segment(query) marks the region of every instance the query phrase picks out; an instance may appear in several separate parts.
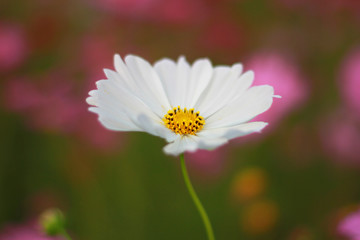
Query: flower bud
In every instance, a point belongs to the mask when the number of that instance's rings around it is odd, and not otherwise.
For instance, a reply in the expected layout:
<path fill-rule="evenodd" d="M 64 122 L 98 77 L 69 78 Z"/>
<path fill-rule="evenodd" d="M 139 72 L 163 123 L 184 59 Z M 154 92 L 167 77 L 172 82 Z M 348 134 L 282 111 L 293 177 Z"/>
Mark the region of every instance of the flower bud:
<path fill-rule="evenodd" d="M 65 218 L 61 211 L 58 209 L 47 209 L 40 217 L 40 224 L 42 228 L 47 235 L 52 236 L 63 234 L 65 230 Z"/>

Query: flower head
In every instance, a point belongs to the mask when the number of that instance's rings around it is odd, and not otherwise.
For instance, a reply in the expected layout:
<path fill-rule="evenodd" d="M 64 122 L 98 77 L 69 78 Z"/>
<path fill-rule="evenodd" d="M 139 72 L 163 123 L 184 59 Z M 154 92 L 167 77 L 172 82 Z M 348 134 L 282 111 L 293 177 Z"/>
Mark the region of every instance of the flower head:
<path fill-rule="evenodd" d="M 336 162 L 354 167 L 360 167 L 360 136 L 358 122 L 357 117 L 353 112 L 343 109 L 339 109 L 330 115 L 327 119 L 321 120 L 320 127 L 320 135 L 324 151 L 330 158 L 335 160 Z"/>
<path fill-rule="evenodd" d="M 191 65 L 181 56 L 177 62 L 169 59 L 162 59 L 152 65 L 140 57 L 129 55 L 125 57 L 125 63 L 119 55 L 115 55 L 115 71 L 104 69 L 107 79 L 98 81 L 96 90 L 90 91 L 87 101 L 91 106 L 89 110 L 98 114 L 100 121 L 106 128 L 117 131 L 140 131 L 164 138 L 169 144 L 164 147 L 165 154 L 178 155 L 186 151 L 192 152 L 198 149 L 213 149 L 226 143 L 231 139 L 260 131 L 268 124 L 264 122 L 249 122 L 254 117 L 270 108 L 274 95 L 273 87 L 266 85 L 251 87 L 255 75 L 250 71 L 243 73 L 242 64 L 235 64 L 231 66 L 213 66 L 208 59 L 198 59 Z"/>
<path fill-rule="evenodd" d="M 18 66 L 23 61 L 26 56 L 27 46 L 23 30 L 19 27 L 11 24 L 7 24 L 0 21 L 0 71 L 12 70 L 13 68 Z"/>
<path fill-rule="evenodd" d="M 339 233 L 345 236 L 349 237 L 349 239 L 354 240 L 359 240 L 360 238 L 360 210 L 359 210 L 356 212 L 351 214 L 341 221 L 338 227 L 338 229 Z"/>
<path fill-rule="evenodd" d="M 356 115 L 359 120 L 360 118 L 360 96 L 359 92 L 360 82 L 360 46 L 356 49 L 351 51 L 348 55 L 343 62 L 339 78 L 339 83 L 343 99 L 348 108 Z"/>
<path fill-rule="evenodd" d="M 0 235 L 0 240 L 60 240 L 64 238 L 60 237 L 53 237 L 47 236 L 43 233 L 38 225 L 38 224 L 31 223 L 20 225 L 10 225 L 6 226 L 1 230 Z"/>

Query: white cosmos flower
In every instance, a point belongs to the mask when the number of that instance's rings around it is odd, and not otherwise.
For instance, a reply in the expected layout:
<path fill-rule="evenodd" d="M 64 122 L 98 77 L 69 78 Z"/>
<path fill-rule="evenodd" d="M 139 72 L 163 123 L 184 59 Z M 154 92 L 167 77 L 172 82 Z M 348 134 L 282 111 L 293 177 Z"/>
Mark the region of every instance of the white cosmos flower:
<path fill-rule="evenodd" d="M 198 149 L 214 149 L 226 143 L 231 139 L 261 131 L 268 124 L 264 122 L 249 122 L 254 117 L 269 109 L 275 96 L 273 87 L 266 85 L 251 87 L 255 74 L 251 71 L 243 72 L 242 64 L 235 64 L 231 66 L 213 66 L 208 59 L 198 59 L 191 66 L 184 57 L 180 57 L 177 62 L 166 58 L 158 61 L 152 65 L 140 57 L 129 55 L 123 61 L 119 55 L 115 55 L 114 59 L 115 71 L 104 69 L 107 79 L 96 81 L 97 89 L 89 92 L 88 103 L 93 106 L 88 109 L 97 114 L 101 123 L 108 129 L 118 131 L 140 131 L 164 138 L 168 143 L 164 148 L 165 153 L 176 156 L 186 151 L 194 151 Z"/>

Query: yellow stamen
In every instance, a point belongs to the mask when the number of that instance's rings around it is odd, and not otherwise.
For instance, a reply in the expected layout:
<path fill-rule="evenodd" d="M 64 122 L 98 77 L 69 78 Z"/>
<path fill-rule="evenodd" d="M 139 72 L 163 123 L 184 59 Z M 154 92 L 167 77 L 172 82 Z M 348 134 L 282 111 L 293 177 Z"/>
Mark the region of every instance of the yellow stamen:
<path fill-rule="evenodd" d="M 196 132 L 200 131 L 203 127 L 205 123 L 205 121 L 203 117 L 201 117 L 199 112 L 194 112 L 194 109 L 192 108 L 188 110 L 187 108 L 181 109 L 179 105 L 177 108 L 175 106 L 171 111 L 170 109 L 166 115 L 165 113 L 163 120 L 165 124 L 165 126 L 173 131 L 177 134 L 187 135 L 185 134 L 195 135 Z"/>

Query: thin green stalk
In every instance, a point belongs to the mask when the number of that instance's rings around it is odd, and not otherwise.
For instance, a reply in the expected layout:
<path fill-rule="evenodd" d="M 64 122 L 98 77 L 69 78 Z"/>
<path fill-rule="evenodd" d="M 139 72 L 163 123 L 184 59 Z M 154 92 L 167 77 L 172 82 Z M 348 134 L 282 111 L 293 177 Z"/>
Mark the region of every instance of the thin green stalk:
<path fill-rule="evenodd" d="M 180 155 L 181 165 L 182 171 L 185 183 L 192 199 L 203 221 L 207 234 L 209 240 L 215 240 L 215 239 L 212 227 L 209 219 L 207 214 L 198 197 L 193 187 L 188 174 L 183 154 Z"/>

